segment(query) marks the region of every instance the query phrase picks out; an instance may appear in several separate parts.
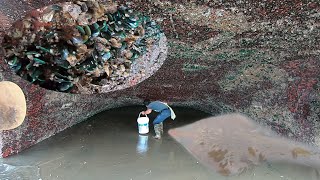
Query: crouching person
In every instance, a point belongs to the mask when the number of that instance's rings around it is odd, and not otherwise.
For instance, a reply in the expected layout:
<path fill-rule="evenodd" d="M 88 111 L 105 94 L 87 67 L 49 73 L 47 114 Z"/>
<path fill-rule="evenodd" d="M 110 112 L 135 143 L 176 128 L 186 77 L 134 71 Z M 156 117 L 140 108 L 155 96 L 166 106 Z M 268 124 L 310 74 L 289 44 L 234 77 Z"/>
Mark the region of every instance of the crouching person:
<path fill-rule="evenodd" d="M 153 111 L 157 112 L 159 113 L 155 119 L 154 119 L 153 123 L 155 134 L 154 138 L 157 139 L 161 139 L 161 135 L 163 134 L 163 122 L 170 117 L 171 117 L 172 120 L 174 120 L 176 116 L 173 110 L 172 109 L 167 103 L 159 101 L 154 101 L 150 102 L 150 100 L 146 100 L 145 99 L 144 104 L 147 108 L 147 110 L 141 112 L 141 114 L 145 115 L 149 114 Z"/>

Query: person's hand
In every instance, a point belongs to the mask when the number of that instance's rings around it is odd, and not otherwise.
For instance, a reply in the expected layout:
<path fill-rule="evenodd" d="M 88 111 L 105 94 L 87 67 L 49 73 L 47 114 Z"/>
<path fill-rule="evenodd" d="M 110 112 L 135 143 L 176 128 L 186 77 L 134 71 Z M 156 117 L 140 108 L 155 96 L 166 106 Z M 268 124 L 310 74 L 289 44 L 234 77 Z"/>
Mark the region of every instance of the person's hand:
<path fill-rule="evenodd" d="M 145 115 L 145 111 L 141 111 L 141 114 L 144 115 Z"/>

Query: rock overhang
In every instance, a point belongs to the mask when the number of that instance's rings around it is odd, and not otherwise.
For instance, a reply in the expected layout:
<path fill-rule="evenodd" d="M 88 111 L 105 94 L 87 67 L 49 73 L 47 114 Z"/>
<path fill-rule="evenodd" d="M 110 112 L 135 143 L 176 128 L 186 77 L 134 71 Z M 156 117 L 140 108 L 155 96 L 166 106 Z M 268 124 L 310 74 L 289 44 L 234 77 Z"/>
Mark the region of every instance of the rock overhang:
<path fill-rule="evenodd" d="M 4 55 L 4 59 L 15 74 L 30 82 L 46 89 L 62 92 L 82 94 L 104 93 L 129 87 L 138 83 L 148 78 L 159 69 L 166 57 L 167 51 L 167 42 L 164 34 L 156 23 L 147 16 L 136 12 L 125 6 L 121 6 L 113 2 L 83 1 L 67 2 L 55 4 L 36 9 L 29 12 L 22 18 L 13 23 L 12 27 L 4 34 L 4 38 L 2 44 Z"/>

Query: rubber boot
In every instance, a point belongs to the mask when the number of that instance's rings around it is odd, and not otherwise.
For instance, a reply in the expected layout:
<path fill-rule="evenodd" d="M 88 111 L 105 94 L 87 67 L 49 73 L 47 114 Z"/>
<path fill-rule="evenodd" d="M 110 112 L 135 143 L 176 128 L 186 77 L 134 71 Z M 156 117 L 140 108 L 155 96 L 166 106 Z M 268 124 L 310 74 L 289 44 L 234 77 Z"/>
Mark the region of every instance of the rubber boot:
<path fill-rule="evenodd" d="M 155 134 L 154 138 L 157 139 L 161 139 L 160 125 L 159 124 L 155 124 L 154 127 Z"/>
<path fill-rule="evenodd" d="M 163 122 L 161 122 L 160 124 L 159 122 L 159 127 L 161 135 L 163 135 L 164 131 L 163 130 Z"/>

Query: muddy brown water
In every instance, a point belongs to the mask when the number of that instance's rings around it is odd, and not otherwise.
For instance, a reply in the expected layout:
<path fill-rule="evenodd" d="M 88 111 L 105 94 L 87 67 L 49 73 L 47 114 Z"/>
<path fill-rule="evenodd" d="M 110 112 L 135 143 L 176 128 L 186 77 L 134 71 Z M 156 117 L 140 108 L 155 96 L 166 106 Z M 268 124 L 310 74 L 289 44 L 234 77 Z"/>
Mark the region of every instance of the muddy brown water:
<path fill-rule="evenodd" d="M 4 159 L 0 159 L 0 180 L 8 180 L 75 180 L 147 180 L 218 180 L 302 180 L 306 179 L 311 180 L 315 180 L 319 179 L 319 175 L 318 170 L 309 167 L 287 164 L 272 164 L 266 163 L 238 176 L 228 177 L 224 177 L 207 168 L 200 163 L 193 157 L 179 144 L 175 141 L 165 132 L 164 136 L 161 141 L 152 139 L 153 131 L 150 125 L 150 133 L 144 137 L 138 134 L 136 119 L 140 111 L 145 109 L 142 107 L 126 107 L 107 111 L 96 115 L 84 122 L 70 128 L 57 135 L 46 140 L 32 147 L 17 155 Z M 165 123 L 165 131 L 169 129 L 200 120 L 211 115 L 196 110 L 188 109 L 175 108 L 177 116 L 176 121 L 168 120 Z M 152 114 L 148 117 L 152 120 L 156 114 Z"/>

